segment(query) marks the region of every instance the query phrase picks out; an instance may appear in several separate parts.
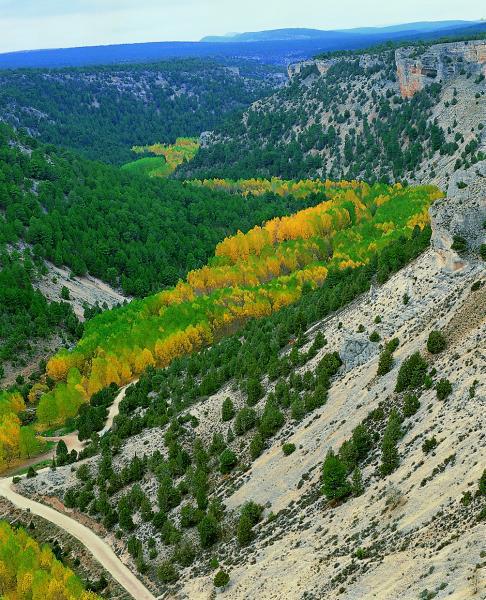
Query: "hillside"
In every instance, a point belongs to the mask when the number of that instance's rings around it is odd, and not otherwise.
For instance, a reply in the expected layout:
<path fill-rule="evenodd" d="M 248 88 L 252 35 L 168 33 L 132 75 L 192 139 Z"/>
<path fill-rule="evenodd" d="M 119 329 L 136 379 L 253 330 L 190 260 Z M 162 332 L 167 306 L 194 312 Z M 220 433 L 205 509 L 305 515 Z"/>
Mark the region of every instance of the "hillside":
<path fill-rule="evenodd" d="M 215 600 L 464 600 L 486 596 L 486 34 L 441 42 L 398 42 L 410 33 L 407 25 L 333 33 L 293 29 L 235 35 L 234 41 L 201 42 L 200 47 L 223 49 L 209 58 L 108 66 L 0 71 L 0 596 L 1 600 Z M 37 59 L 82 60 L 158 53 L 158 44 L 40 52 Z M 456 32 L 462 22 L 415 23 L 414 39 L 435 37 L 434 26 Z M 378 35 L 396 40 L 367 50 L 349 50 Z M 271 55 L 279 64 L 297 56 L 286 71 L 264 64 Z M 321 39 L 325 52 L 302 61 Z"/>
<path fill-rule="evenodd" d="M 260 100 L 205 138 L 203 147 L 192 163 L 179 168 L 179 177 L 190 178 L 228 177 L 235 178 L 280 176 L 285 178 L 318 177 L 392 181 L 429 182 L 445 186 L 454 171 L 484 159 L 486 147 L 485 42 L 480 40 L 436 45 L 422 45 L 394 50 L 383 48 L 370 53 L 339 54 L 289 66 L 290 83 L 270 97 Z"/>
<path fill-rule="evenodd" d="M 0 386 L 9 386 L 17 382 L 26 400 L 32 386 L 44 372 L 47 358 L 63 346 L 71 347 L 82 334 L 84 323 L 103 310 L 173 285 L 191 270 L 204 265 L 219 241 L 241 229 L 245 231 L 265 220 L 289 214 L 317 203 L 316 197 L 296 198 L 269 193 L 264 202 L 252 197 L 244 199 L 238 195 L 189 186 L 173 181 L 154 181 L 41 144 L 37 140 L 14 132 L 8 126 L 0 125 Z"/>
<path fill-rule="evenodd" d="M 110 435 L 88 445 L 82 456 L 91 457 L 76 466 L 61 466 L 18 484 L 21 492 L 60 507 L 59 498 L 76 516 L 86 512 L 92 527 L 99 527 L 156 594 L 164 591 L 180 598 L 212 598 L 217 569 L 230 574 L 224 593 L 230 598 L 301 598 L 303 589 L 309 598 L 462 598 L 485 592 L 483 519 L 485 511 L 484 381 L 485 301 L 484 262 L 478 257 L 478 244 L 485 241 L 484 179 L 464 172 L 457 175 L 469 184 L 460 191 L 453 181 L 446 199 L 431 207 L 432 247 L 418 256 L 427 244 L 426 234 L 405 250 L 414 261 L 393 275 L 393 257 L 401 242 L 388 255 L 391 272 L 370 281 L 371 269 L 345 273 L 306 295 L 298 303 L 266 319 L 252 322 L 236 337 L 226 339 L 205 352 L 172 363 L 165 371 L 149 369 L 138 384 L 128 389 Z M 451 246 L 456 239 L 464 239 L 459 255 Z M 58 454 L 61 465 L 68 457 Z"/>
<path fill-rule="evenodd" d="M 339 39 L 339 35 L 344 41 L 348 35 L 347 42 L 356 40 L 353 36 L 360 35 L 377 36 L 387 36 L 391 39 L 397 34 L 413 35 L 418 33 L 443 32 L 452 29 L 457 29 L 480 24 L 473 22 L 452 20 L 448 21 L 417 22 L 381 27 L 365 27 L 336 30 L 329 30 L 302 28 L 290 28 L 230 34 L 223 36 L 209 36 L 202 38 L 201 42 L 217 42 L 222 43 L 243 42 L 247 43 L 261 41 L 286 40 Z M 366 40 L 371 43 L 371 38 Z"/>
<path fill-rule="evenodd" d="M 216 246 L 215 255 L 206 266 L 191 272 L 173 288 L 97 316 L 85 325 L 82 337 L 73 349 L 62 350 L 49 360 L 46 371 L 51 384 L 40 400 L 36 414 L 41 424 L 51 426 L 75 416 L 80 406 L 94 394 L 110 384 L 124 385 L 141 375 L 148 366 L 166 367 L 175 359 L 204 348 L 241 327 L 249 320 L 268 316 L 297 301 L 309 291 L 342 274 L 377 268 L 379 278 L 387 277 L 388 271 L 406 260 L 408 244 L 417 244 L 428 221 L 427 210 L 431 203 L 443 194 L 435 187 L 406 188 L 342 182 L 281 182 L 282 191 L 293 197 L 299 196 L 292 188 L 302 188 L 304 197 L 321 195 L 322 201 L 291 216 L 273 219 L 248 231 L 225 239 Z M 397 249 L 403 242 L 404 250 Z"/>
<path fill-rule="evenodd" d="M 132 159 L 131 146 L 156 142 L 173 143 L 178 136 L 196 136 L 219 125 L 226 114 L 245 107 L 255 100 L 268 94 L 283 82 L 282 70 L 248 61 L 220 61 L 187 59 L 136 65 L 118 65 L 112 68 L 104 67 L 0 71 L 0 119 L 17 128 L 24 128 L 31 136 L 40 138 L 42 142 L 80 151 L 89 158 L 119 164 Z"/>

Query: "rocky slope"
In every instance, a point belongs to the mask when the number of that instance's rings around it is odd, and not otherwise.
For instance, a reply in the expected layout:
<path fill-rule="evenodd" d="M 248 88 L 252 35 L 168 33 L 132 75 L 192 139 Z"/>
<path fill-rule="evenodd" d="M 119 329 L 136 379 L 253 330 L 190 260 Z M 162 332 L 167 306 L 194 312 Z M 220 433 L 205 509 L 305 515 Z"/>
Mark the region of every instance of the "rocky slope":
<path fill-rule="evenodd" d="M 203 149 L 192 163 L 180 169 L 180 177 L 244 177 L 277 175 L 286 178 L 314 177 L 407 180 L 411 182 L 434 182 L 444 187 L 455 171 L 484 159 L 486 148 L 486 78 L 486 43 L 483 39 L 465 42 L 402 48 L 348 56 L 337 56 L 294 64 L 289 67 L 289 85 L 272 96 L 256 102 L 238 118 L 205 137 Z"/>
<path fill-rule="evenodd" d="M 481 505 L 461 500 L 467 492 L 474 494 L 486 463 L 485 415 L 486 399 L 486 292 L 483 265 L 471 254 L 459 258 L 446 241 L 459 231 L 468 236 L 472 247 L 485 236 L 482 224 L 486 216 L 486 179 L 478 178 L 459 194 L 453 185 L 447 200 L 433 208 L 434 235 L 431 249 L 385 284 L 349 308 L 313 329 L 324 332 L 331 348 L 339 349 L 345 363 L 343 376 L 332 388 L 327 406 L 299 426 L 284 432 L 279 440 L 255 462 L 243 485 L 226 499 L 227 506 L 236 507 L 250 497 L 277 515 L 277 519 L 261 526 L 258 539 L 247 555 L 235 552 L 227 598 L 370 598 L 391 599 L 486 597 L 486 576 L 484 526 L 476 519 Z M 421 407 L 408 423 L 406 435 L 399 444 L 400 466 L 388 479 L 377 478 L 378 455 L 366 467 L 363 474 L 367 482 L 365 494 L 333 509 L 318 494 L 321 461 L 331 446 L 335 451 L 372 409 L 395 400 L 394 390 L 399 364 L 415 351 L 424 351 L 428 334 L 433 328 L 444 332 L 449 348 L 437 358 L 427 357 L 439 374 L 452 382 L 453 392 L 445 402 L 438 401 L 435 390 L 426 391 L 420 399 Z M 376 328 L 384 338 L 399 337 L 400 343 L 395 368 L 381 379 L 376 377 L 378 355 L 364 334 L 353 333 L 361 323 L 367 332 Z M 179 598 L 211 598 L 211 581 L 202 577 L 186 581 Z M 429 455 L 422 452 L 423 441 L 435 436 L 439 444 Z M 296 444 L 297 451 L 285 458 L 280 446 L 283 440 Z M 407 305 L 402 304 L 405 292 L 411 297 Z M 381 315 L 381 325 L 374 325 L 375 315 Z M 458 215 L 451 223 L 450 214 Z M 482 281 L 478 289 L 472 284 Z"/>
<path fill-rule="evenodd" d="M 461 189 L 451 180 L 447 198 L 431 208 L 433 235 L 431 248 L 382 286 L 376 287 L 340 312 L 313 326 L 307 333 L 308 347 L 320 331 L 329 343 L 300 371 L 314 371 L 324 352 L 337 350 L 344 362 L 324 406 L 299 423 L 289 420 L 258 459 L 236 478 L 223 479 L 214 494 L 225 502 L 229 520 L 249 498 L 265 507 L 264 519 L 256 528 L 256 540 L 242 549 L 231 536 L 214 549 L 221 565 L 232 576 L 224 596 L 236 599 L 323 598 L 378 599 L 455 598 L 483 597 L 486 592 L 484 526 L 478 519 L 485 501 L 474 494 L 486 463 L 485 415 L 486 389 L 486 284 L 483 261 L 478 258 L 479 245 L 485 242 L 486 198 L 486 170 L 478 167 L 479 175 L 473 170 L 456 173 L 467 185 Z M 341 504 L 330 503 L 320 494 L 320 469 L 329 448 L 336 450 L 373 411 L 389 412 L 392 406 L 400 406 L 404 396 L 394 392 L 398 371 L 404 360 L 420 350 L 439 379 L 448 378 L 453 390 L 446 400 L 439 400 L 433 387 L 422 392 L 418 412 L 404 420 L 405 435 L 398 444 L 400 466 L 387 478 L 379 476 L 380 450 L 375 448 L 363 468 L 364 493 Z M 170 588 L 152 583 L 167 598 L 213 598 L 214 588 L 207 555 L 203 555 L 182 572 L 179 582 Z M 67 466 L 21 481 L 18 490 L 63 508 L 58 499 L 77 482 L 76 467 Z M 220 418 L 223 399 L 230 395 L 237 409 L 244 405 L 244 398 L 229 386 L 190 409 L 202 441 L 209 442 L 214 434 L 228 429 Z M 163 428 L 147 429 L 127 441 L 113 460 L 118 472 L 136 455 L 166 453 Z M 383 340 L 400 339 L 393 369 L 381 378 L 376 375 L 381 346 L 368 340 L 375 329 Z M 436 356 L 426 353 L 426 341 L 431 330 L 441 330 L 447 341 L 447 349 Z M 135 537 L 145 540 L 154 535 L 150 525 L 135 517 Z M 156 504 L 157 481 L 146 475 L 142 485 L 152 502 Z M 135 566 L 119 540 L 112 533 L 106 537 L 125 561 Z M 466 238 L 469 246 L 459 255 L 451 247 L 455 235 Z M 160 561 L 171 552 L 155 535 Z M 282 451 L 282 443 L 294 443 L 297 450 L 287 457 Z M 426 454 L 421 445 L 434 437 L 437 444 Z M 88 466 L 98 464 L 99 456 L 87 460 Z M 103 535 L 103 528 L 93 521 L 92 525 Z M 266 393 L 274 387 L 267 381 Z M 377 431 L 385 425 L 379 421 Z"/>

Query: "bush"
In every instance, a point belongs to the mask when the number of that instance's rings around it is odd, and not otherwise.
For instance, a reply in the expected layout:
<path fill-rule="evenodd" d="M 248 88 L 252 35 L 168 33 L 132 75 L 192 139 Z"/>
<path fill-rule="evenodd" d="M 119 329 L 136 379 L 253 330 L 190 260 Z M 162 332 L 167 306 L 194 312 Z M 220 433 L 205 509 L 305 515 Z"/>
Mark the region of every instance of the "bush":
<path fill-rule="evenodd" d="M 385 346 L 385 350 L 389 351 L 388 352 L 392 353 L 398 348 L 399 344 L 399 339 L 397 338 L 392 338 Z"/>
<path fill-rule="evenodd" d="M 257 504 L 249 500 L 242 508 L 237 528 L 237 538 L 240 545 L 243 546 L 249 544 L 254 537 L 253 527 L 260 521 L 264 509 L 263 506 Z"/>
<path fill-rule="evenodd" d="M 486 469 L 484 469 L 484 470 L 481 477 L 479 481 L 479 487 L 478 485 L 479 494 L 483 496 L 486 496 Z"/>
<path fill-rule="evenodd" d="M 247 386 L 247 402 L 250 407 L 258 403 L 258 401 L 264 396 L 264 391 L 262 386 L 260 382 L 257 378 L 253 377 L 253 378 L 248 379 Z"/>
<path fill-rule="evenodd" d="M 252 501 L 247 501 L 243 506 L 241 510 L 241 515 L 245 515 L 248 516 L 252 524 L 252 526 L 258 523 L 261 519 L 264 509 L 264 507 Z"/>
<path fill-rule="evenodd" d="M 427 369 L 427 364 L 419 352 L 416 352 L 403 362 L 400 368 L 397 379 L 395 390 L 397 393 L 408 389 L 415 389 L 423 385 Z"/>
<path fill-rule="evenodd" d="M 230 579 L 229 575 L 225 572 L 221 570 L 215 575 L 213 582 L 215 587 L 219 588 L 223 588 L 228 584 Z"/>
<path fill-rule="evenodd" d="M 254 409 L 249 407 L 245 407 L 240 410 L 236 416 L 234 424 L 234 430 L 237 435 L 242 435 L 254 427 L 256 423 L 256 413 Z"/>
<path fill-rule="evenodd" d="M 332 449 L 330 449 L 323 464 L 322 473 L 322 481 L 323 483 L 322 490 L 325 496 L 330 500 L 339 500 L 347 496 L 351 491 L 351 486 L 347 480 L 347 469 L 345 464 L 339 457 L 335 455 Z"/>
<path fill-rule="evenodd" d="M 257 432 L 251 441 L 250 446 L 250 454 L 252 461 L 259 457 L 262 453 L 264 448 L 264 441 L 263 437 L 261 433 Z"/>
<path fill-rule="evenodd" d="M 218 523 L 214 516 L 210 514 L 205 515 L 198 525 L 198 530 L 200 538 L 200 543 L 203 548 L 207 548 L 213 545 L 219 539 L 221 531 Z"/>
<path fill-rule="evenodd" d="M 231 399 L 229 397 L 224 400 L 222 407 L 222 421 L 225 422 L 229 421 L 233 418 L 235 414 L 235 410 L 234 405 Z"/>
<path fill-rule="evenodd" d="M 177 546 L 174 552 L 173 556 L 173 560 L 179 564 L 184 567 L 188 567 L 193 563 L 196 556 L 196 550 L 190 541 L 185 541 Z"/>
<path fill-rule="evenodd" d="M 456 235 L 454 236 L 453 237 L 453 242 L 451 246 L 451 249 L 459 253 L 466 252 L 468 248 L 467 240 L 462 236 Z"/>
<path fill-rule="evenodd" d="M 285 418 L 283 414 L 279 409 L 275 399 L 272 400 L 269 398 L 266 403 L 263 413 L 261 417 L 259 426 L 260 432 L 264 438 L 272 437 L 282 426 L 285 422 Z"/>
<path fill-rule="evenodd" d="M 283 443 L 282 449 L 285 456 L 287 456 L 293 453 L 296 449 L 296 448 L 295 444 L 291 443 L 285 443 L 284 445 Z"/>
<path fill-rule="evenodd" d="M 422 445 L 422 451 L 426 454 L 427 454 L 436 448 L 438 444 L 439 443 L 435 437 L 434 435 L 432 438 L 429 438 L 424 441 Z"/>
<path fill-rule="evenodd" d="M 380 341 L 380 336 L 377 331 L 373 331 L 369 338 L 371 342 L 373 342 L 375 343 Z"/>
<path fill-rule="evenodd" d="M 181 508 L 180 515 L 180 526 L 184 528 L 188 528 L 197 525 L 203 517 L 204 515 L 203 511 L 191 505 L 185 505 Z"/>
<path fill-rule="evenodd" d="M 37 473 L 33 466 L 30 466 L 28 469 L 26 476 L 28 478 L 33 478 L 37 476 Z"/>
<path fill-rule="evenodd" d="M 479 253 L 482 259 L 486 261 L 486 244 L 482 243 L 484 244 L 481 244 L 479 249 Z"/>
<path fill-rule="evenodd" d="M 436 330 L 432 330 L 429 335 L 427 342 L 427 350 L 432 354 L 437 354 L 443 351 L 446 347 L 446 342 L 445 338 L 442 333 Z"/>
<path fill-rule="evenodd" d="M 241 515 L 237 527 L 237 536 L 238 542 L 241 546 L 245 546 L 249 544 L 254 538 L 253 527 L 252 523 L 250 519 L 247 515 Z"/>
<path fill-rule="evenodd" d="M 377 372 L 377 376 L 382 376 L 389 372 L 393 367 L 394 363 L 394 359 L 392 353 L 387 350 L 385 350 L 380 354 Z"/>
<path fill-rule="evenodd" d="M 437 398 L 440 400 L 444 400 L 451 394 L 452 390 L 452 386 L 448 379 L 444 379 L 446 378 L 442 379 L 436 384 L 435 389 L 436 387 Z"/>
<path fill-rule="evenodd" d="M 399 466 L 399 457 L 396 445 L 398 441 L 402 436 L 403 432 L 401 428 L 401 418 L 399 414 L 396 410 L 392 410 L 384 433 L 381 446 L 382 454 L 382 461 L 380 467 L 380 472 L 383 477 L 392 473 Z"/>
<path fill-rule="evenodd" d="M 420 407 L 420 403 L 416 395 L 408 394 L 404 396 L 403 405 L 403 413 L 404 417 L 409 417 L 413 415 L 417 412 Z"/>
<path fill-rule="evenodd" d="M 179 575 L 173 564 L 169 561 L 164 561 L 158 568 L 157 573 L 159 578 L 161 582 L 167 584 L 172 583 L 178 580 Z"/>
<path fill-rule="evenodd" d="M 238 461 L 237 456 L 231 449 L 227 448 L 221 453 L 220 458 L 220 469 L 221 473 L 225 474 L 230 472 L 236 465 Z"/>

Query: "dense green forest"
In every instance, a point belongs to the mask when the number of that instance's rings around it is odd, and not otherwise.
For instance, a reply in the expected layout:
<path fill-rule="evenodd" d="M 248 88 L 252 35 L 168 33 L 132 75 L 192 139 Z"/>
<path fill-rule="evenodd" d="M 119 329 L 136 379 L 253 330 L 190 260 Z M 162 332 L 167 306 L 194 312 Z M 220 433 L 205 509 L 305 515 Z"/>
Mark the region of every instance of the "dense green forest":
<path fill-rule="evenodd" d="M 178 176 L 185 179 L 223 177 L 234 179 L 241 178 L 279 176 L 283 178 L 314 177 L 349 180 L 359 178 L 368 182 L 412 180 L 418 169 L 435 154 L 454 155 L 464 141 L 455 124 L 446 132 L 430 117 L 439 100 L 442 84 L 434 82 L 409 99 L 402 99 L 396 81 L 396 68 L 393 51 L 381 49 L 364 61 L 352 56 L 335 60 L 325 75 L 320 77 L 316 65 L 309 65 L 284 88 L 238 115 L 233 115 L 217 129 L 192 162 L 179 167 Z M 485 157 L 479 150 L 479 142 L 474 140 L 466 146 L 456 167 L 471 165 Z M 484 124 L 478 123 L 477 135 L 478 139 Z M 483 90 L 478 77 L 477 88 L 478 95 Z"/>
<path fill-rule="evenodd" d="M 67 148 L 79 150 L 89 158 L 120 164 L 134 158 L 130 147 L 154 142 L 173 143 L 179 136 L 199 136 L 201 132 L 212 129 L 220 123 L 224 115 L 247 106 L 253 101 L 271 92 L 281 80 L 281 74 L 276 68 L 244 61 L 232 62 L 216 62 L 208 60 L 188 59 L 145 65 L 124 65 L 101 67 L 6 71 L 0 72 L 0 117 L 16 127 L 23 128 L 43 141 Z"/>
<path fill-rule="evenodd" d="M 7 361 L 30 348 L 33 339 L 47 336 L 61 327 L 68 339 L 78 337 L 82 329 L 68 302 L 49 303 L 33 286 L 34 281 L 47 272 L 43 261 L 47 259 L 58 265 L 67 265 L 75 276 L 89 273 L 123 289 L 126 294 L 141 296 L 175 283 L 190 270 L 204 264 L 218 242 L 239 229 L 245 230 L 272 217 L 289 214 L 319 201 L 319 195 L 297 200 L 292 197 L 282 198 L 275 194 L 267 194 L 264 198 L 246 197 L 187 186 L 177 182 L 154 181 L 41 144 L 34 139 L 15 134 L 8 126 L 2 125 L 0 131 L 0 358 Z"/>

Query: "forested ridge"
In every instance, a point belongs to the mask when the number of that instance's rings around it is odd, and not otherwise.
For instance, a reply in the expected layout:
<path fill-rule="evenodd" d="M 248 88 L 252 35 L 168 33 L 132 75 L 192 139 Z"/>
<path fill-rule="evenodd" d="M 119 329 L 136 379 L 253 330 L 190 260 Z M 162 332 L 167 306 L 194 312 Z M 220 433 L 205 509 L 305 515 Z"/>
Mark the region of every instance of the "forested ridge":
<path fill-rule="evenodd" d="M 154 142 L 173 143 L 179 136 L 199 136 L 201 132 L 212 129 L 220 123 L 224 115 L 247 106 L 253 101 L 271 92 L 281 81 L 281 70 L 249 61 L 218 61 L 194 59 L 185 59 L 148 64 L 77 68 L 12 70 L 0 72 L 0 114 L 3 120 L 16 127 L 24 129 L 44 142 L 80 151 L 89 158 L 120 164 L 133 158 L 130 147 Z"/>
<path fill-rule="evenodd" d="M 78 409 L 94 393 L 113 382 L 119 385 L 129 382 L 149 366 L 168 366 L 175 357 L 199 350 L 244 324 L 249 319 L 267 316 L 298 300 L 304 291 L 322 285 L 329 272 L 362 266 L 400 237 L 406 238 L 427 226 L 429 205 L 443 194 L 435 187 L 402 188 L 399 184 L 393 187 L 352 182 L 329 182 L 324 183 L 325 197 L 323 202 L 288 217 L 276 218 L 252 229 L 246 235 L 240 232 L 217 245 L 214 258 L 204 267 L 189 273 L 185 282 L 180 281 L 176 287 L 112 311 L 106 311 L 86 324 L 82 339 L 72 351 L 58 353 L 47 364 L 47 374 L 56 384 L 50 392 L 42 396 L 37 413 L 40 422 L 51 426 L 75 415 Z M 318 188 L 314 182 L 308 182 L 307 194 Z"/>
<path fill-rule="evenodd" d="M 443 128 L 432 115 L 441 98 L 442 84 L 434 81 L 409 99 L 403 99 L 398 86 L 394 50 L 385 46 L 370 52 L 346 53 L 342 56 L 333 56 L 326 74 L 320 74 L 316 64 L 310 64 L 289 80 L 288 85 L 237 114 L 231 115 L 221 126 L 217 127 L 193 161 L 180 167 L 176 175 L 183 179 L 268 177 L 301 178 L 362 179 L 369 182 L 417 181 L 417 173 L 422 170 L 433 178 L 432 158 L 439 156 L 458 156 L 454 169 L 474 164 L 485 157 L 479 142 L 484 123 L 479 119 L 474 125 L 475 138 L 466 144 L 460 123 L 456 121 Z M 476 102 L 480 102 L 485 90 L 483 80 L 479 77 L 475 81 Z M 445 108 L 458 103 L 456 89 L 451 100 L 445 101 Z"/>
<path fill-rule="evenodd" d="M 238 195 L 191 186 L 172 181 L 154 181 L 41 144 L 34 139 L 14 132 L 8 126 L 0 125 L 0 386 L 7 366 L 19 369 L 40 349 L 54 339 L 57 345 L 71 345 L 82 335 L 83 327 L 74 312 L 68 295 L 50 303 L 36 287 L 39 280 L 47 276 L 46 260 L 69 267 L 74 277 L 90 273 L 121 289 L 127 294 L 141 296 L 174 284 L 190 270 L 204 264 L 218 242 L 240 229 L 244 231 L 270 218 L 289 214 L 320 202 L 319 193 L 299 198 L 269 193 L 264 197 Z M 39 396 L 49 389 L 39 382 L 45 368 L 43 361 L 27 380 L 19 374 L 17 381 L 22 406 L 17 401 L 17 396 L 2 403 L 0 414 L 0 463 L 4 468 L 43 449 L 30 427 L 33 407 Z M 89 318 L 101 309 L 88 308 L 84 314 Z"/>

